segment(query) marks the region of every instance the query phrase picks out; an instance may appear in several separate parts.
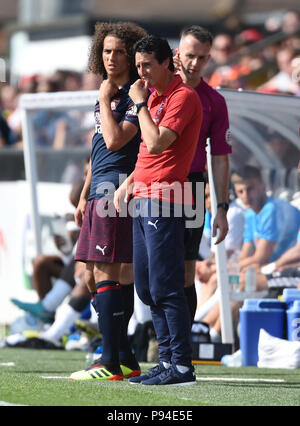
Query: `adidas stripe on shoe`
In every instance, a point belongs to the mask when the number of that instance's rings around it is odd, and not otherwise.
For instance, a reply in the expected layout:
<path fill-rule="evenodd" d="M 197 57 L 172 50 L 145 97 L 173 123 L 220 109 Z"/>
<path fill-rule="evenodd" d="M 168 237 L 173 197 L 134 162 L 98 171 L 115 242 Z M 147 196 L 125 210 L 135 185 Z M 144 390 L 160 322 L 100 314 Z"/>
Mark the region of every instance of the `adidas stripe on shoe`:
<path fill-rule="evenodd" d="M 131 360 L 124 360 L 120 361 L 120 368 L 122 376 L 127 379 L 133 377 L 140 376 L 141 372 L 141 371 L 140 367 L 134 356 Z M 102 360 L 100 355 L 85 371 L 90 370 L 102 366 Z"/>

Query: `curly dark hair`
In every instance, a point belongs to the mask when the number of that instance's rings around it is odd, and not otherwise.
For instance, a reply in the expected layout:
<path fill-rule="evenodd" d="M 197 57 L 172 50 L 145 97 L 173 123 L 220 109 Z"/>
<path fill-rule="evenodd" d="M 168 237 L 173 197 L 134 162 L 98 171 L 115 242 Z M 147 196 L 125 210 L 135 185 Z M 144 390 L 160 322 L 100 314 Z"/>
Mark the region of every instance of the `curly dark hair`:
<path fill-rule="evenodd" d="M 125 46 L 128 57 L 130 68 L 130 77 L 133 81 L 138 78 L 138 76 L 135 64 L 135 57 L 133 47 L 136 42 L 147 34 L 146 30 L 132 22 L 97 22 L 95 25 L 95 32 L 90 50 L 87 71 L 96 74 L 101 74 L 105 80 L 108 77 L 103 63 L 102 57 L 103 45 L 105 37 L 109 35 L 120 39 L 124 41 Z"/>

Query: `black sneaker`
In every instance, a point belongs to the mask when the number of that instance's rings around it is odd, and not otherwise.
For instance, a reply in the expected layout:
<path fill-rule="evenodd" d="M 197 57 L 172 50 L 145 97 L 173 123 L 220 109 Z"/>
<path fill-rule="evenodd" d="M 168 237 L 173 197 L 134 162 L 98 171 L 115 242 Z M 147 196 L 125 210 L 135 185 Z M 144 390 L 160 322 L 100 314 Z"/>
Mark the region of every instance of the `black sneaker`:
<path fill-rule="evenodd" d="M 142 380 L 141 385 L 179 385 L 177 386 L 196 385 L 196 377 L 194 371 L 194 367 L 192 367 L 185 373 L 180 373 L 175 366 L 171 366 L 170 368 L 166 369 L 159 374 L 153 377 L 146 380 Z"/>
<path fill-rule="evenodd" d="M 129 383 L 133 384 L 137 384 L 152 378 L 167 370 L 163 365 L 163 364 L 161 361 L 158 365 L 150 369 L 146 374 L 130 378 L 129 381 Z"/>

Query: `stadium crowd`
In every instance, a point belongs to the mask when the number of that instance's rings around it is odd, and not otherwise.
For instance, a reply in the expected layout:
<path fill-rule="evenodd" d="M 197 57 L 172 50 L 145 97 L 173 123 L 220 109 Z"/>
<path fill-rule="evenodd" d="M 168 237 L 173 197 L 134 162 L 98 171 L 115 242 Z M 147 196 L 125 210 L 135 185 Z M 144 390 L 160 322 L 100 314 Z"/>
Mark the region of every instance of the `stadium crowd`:
<path fill-rule="evenodd" d="M 210 60 L 203 71 L 203 78 L 214 88 L 218 87 L 256 91 L 265 93 L 286 94 L 293 96 L 300 96 L 300 80 L 299 76 L 300 62 L 300 13 L 293 11 L 289 11 L 280 19 L 274 17 L 268 18 L 263 29 L 248 28 L 236 34 L 222 32 L 214 36 Z M 100 83 L 99 79 L 88 73 L 81 74 L 70 70 L 58 70 L 50 75 L 29 75 L 20 77 L 17 88 L 7 83 L 0 83 L 0 147 L 17 147 L 22 148 L 22 137 L 20 111 L 18 105 L 19 95 L 26 93 L 89 90 L 97 90 Z M 57 113 L 48 118 L 46 111 L 41 113 L 36 116 L 36 123 L 43 127 L 43 131 L 37 128 L 36 142 L 40 146 L 52 146 L 57 149 L 65 145 L 67 138 L 67 134 L 76 119 L 68 114 Z M 91 138 L 87 136 L 84 140 L 88 146 Z"/>

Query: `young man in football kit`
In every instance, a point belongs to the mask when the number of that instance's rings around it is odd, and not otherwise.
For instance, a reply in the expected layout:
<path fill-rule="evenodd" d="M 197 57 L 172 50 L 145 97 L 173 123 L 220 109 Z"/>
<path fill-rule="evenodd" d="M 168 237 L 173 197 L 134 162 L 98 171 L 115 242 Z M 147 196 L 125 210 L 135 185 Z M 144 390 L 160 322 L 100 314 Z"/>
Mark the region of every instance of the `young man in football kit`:
<path fill-rule="evenodd" d="M 93 304 L 97 312 L 100 331 L 103 337 L 103 349 L 101 358 L 87 369 L 72 374 L 70 380 L 120 380 L 140 374 L 140 368 L 130 348 L 127 337 L 127 326 L 133 310 L 132 235 L 132 220 L 130 216 L 120 217 L 110 208 L 113 203 L 113 190 L 119 186 L 120 175 L 129 175 L 134 169 L 141 139 L 138 118 L 133 109 L 133 103 L 128 94 L 130 85 L 138 78 L 134 60 L 133 45 L 146 34 L 145 30 L 133 23 L 97 23 L 89 60 L 89 71 L 103 76 L 95 109 L 95 133 L 93 139 L 89 170 L 86 179 L 75 215 L 76 221 L 81 228 L 75 260 L 86 262 L 85 281 L 93 297 Z"/>

